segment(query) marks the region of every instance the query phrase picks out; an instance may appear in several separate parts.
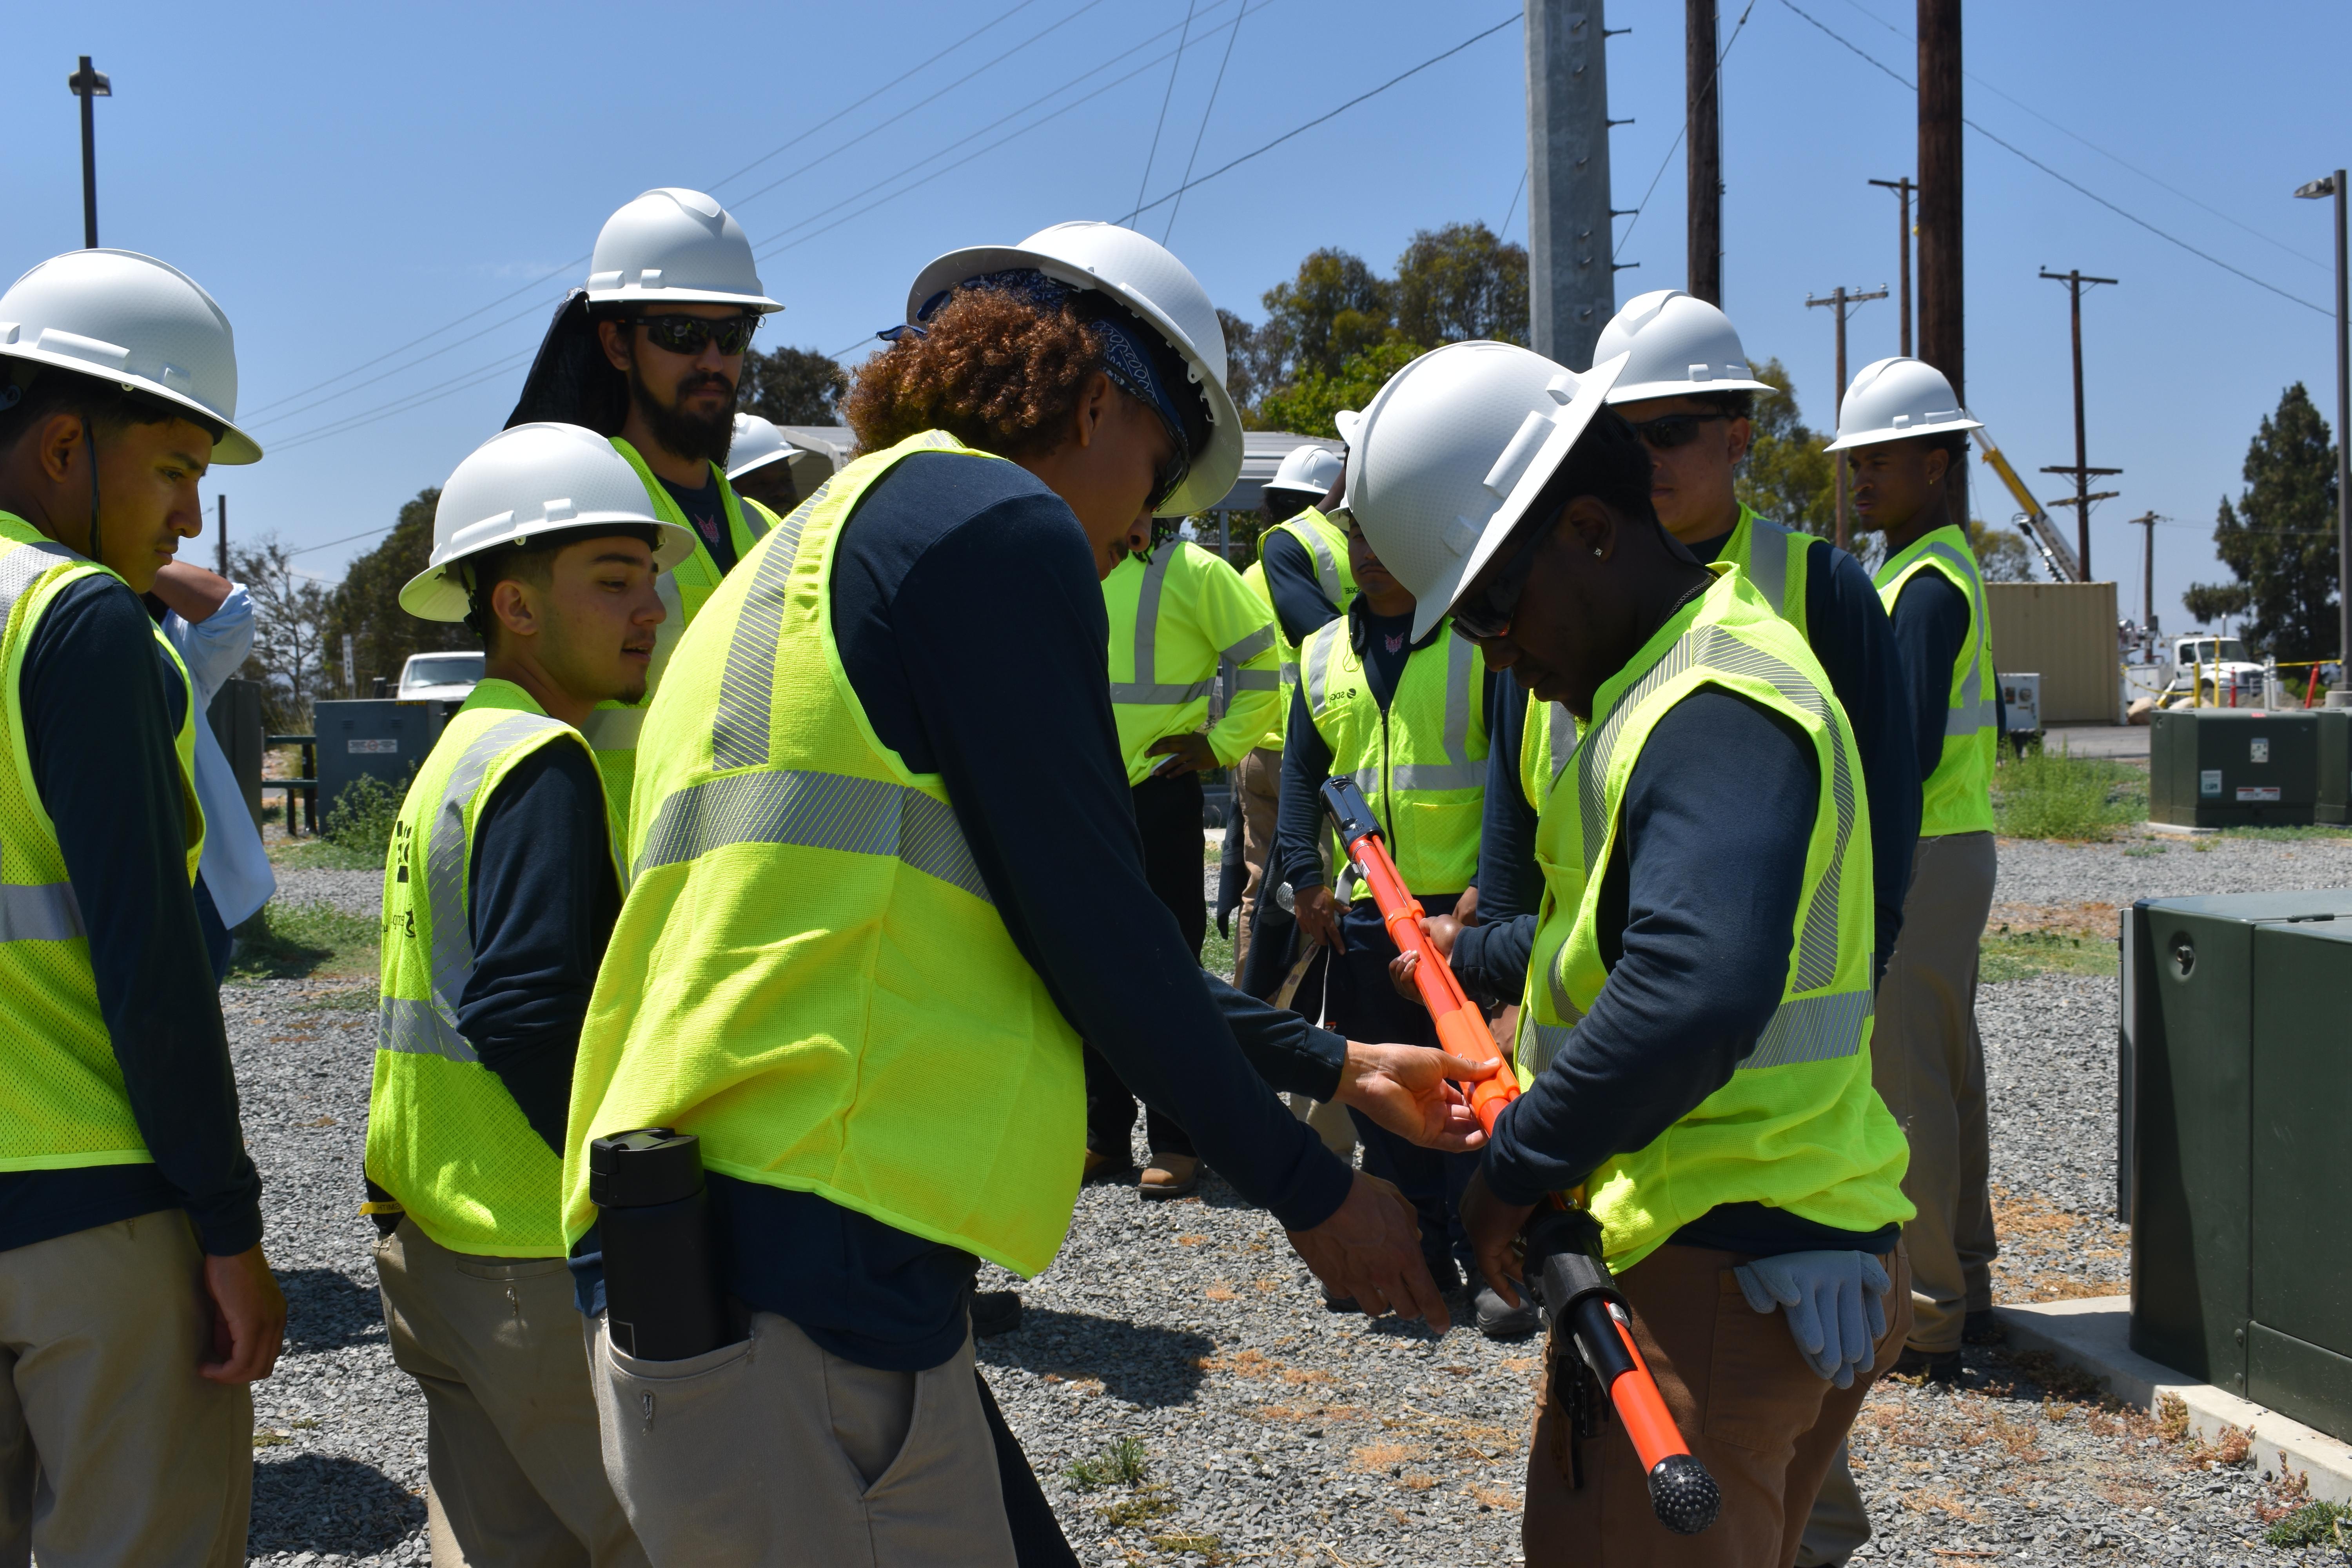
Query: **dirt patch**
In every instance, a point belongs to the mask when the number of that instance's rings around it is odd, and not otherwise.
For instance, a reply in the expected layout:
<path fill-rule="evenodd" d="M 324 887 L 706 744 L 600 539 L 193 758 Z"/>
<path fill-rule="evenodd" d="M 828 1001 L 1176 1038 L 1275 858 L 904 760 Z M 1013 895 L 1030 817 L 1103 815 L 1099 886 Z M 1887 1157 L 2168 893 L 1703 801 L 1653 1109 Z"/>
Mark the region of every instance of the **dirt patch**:
<path fill-rule="evenodd" d="M 2110 1219 L 2068 1212 L 2036 1197 L 2014 1195 L 2007 1188 L 1995 1187 L 1991 1202 L 2002 1254 L 1992 1266 L 1996 1299 L 2010 1301 L 2045 1301 L 2118 1294 L 2115 1281 L 2085 1276 L 2068 1266 L 2092 1259 L 2121 1258 L 2128 1249 L 2128 1229 Z"/>

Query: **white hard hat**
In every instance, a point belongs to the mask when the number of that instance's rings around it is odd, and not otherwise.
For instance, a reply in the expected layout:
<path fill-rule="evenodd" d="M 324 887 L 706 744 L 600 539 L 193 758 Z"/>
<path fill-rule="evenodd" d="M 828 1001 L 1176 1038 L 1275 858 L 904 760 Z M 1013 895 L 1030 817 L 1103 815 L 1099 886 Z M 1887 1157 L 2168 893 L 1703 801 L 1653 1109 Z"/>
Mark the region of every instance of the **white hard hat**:
<path fill-rule="evenodd" d="M 1364 413 L 1346 468 L 1348 508 L 1386 569 L 1416 595 L 1415 640 L 1428 634 L 1520 522 L 1596 415 L 1625 366 L 1624 355 L 1606 360 L 1581 376 L 1517 344 L 1473 341 L 1448 345 L 1418 357 L 1392 377 Z"/>
<path fill-rule="evenodd" d="M 785 308 L 763 293 L 748 237 L 733 217 L 711 196 L 686 188 L 659 188 L 643 194 L 614 213 L 598 234 L 586 286 L 589 303 L 704 303 L 741 306 L 758 314 Z"/>
<path fill-rule="evenodd" d="M 1350 409 L 1340 409 L 1334 414 L 1335 427 L 1343 445 L 1353 447 L 1363 416 L 1361 412 Z"/>
<path fill-rule="evenodd" d="M 1630 354 L 1627 365 L 1608 400 L 1612 404 L 1707 393 L 1777 391 L 1754 376 L 1735 328 L 1721 310 L 1678 289 L 1646 291 L 1628 303 L 1601 331 L 1594 353 L 1595 363 L 1621 353 Z"/>
<path fill-rule="evenodd" d="M 1864 367 L 1853 378 L 1840 406 L 1836 438 L 1826 449 L 1832 451 L 1982 427 L 1967 415 L 1945 374 L 1917 359 L 1897 356 L 1880 360 Z"/>
<path fill-rule="evenodd" d="M 667 569 L 691 553 L 695 542 L 688 529 L 654 518 L 643 480 L 606 438 L 578 426 L 531 422 L 509 428 L 490 437 L 460 463 L 442 489 L 435 515 L 433 549 L 428 567 L 404 586 L 399 598 L 403 609 L 422 619 L 454 622 L 467 618 L 470 593 L 459 563 L 490 550 L 547 538 L 551 534 L 625 525 L 656 528 L 659 536 L 653 556 L 657 570 Z"/>
<path fill-rule="evenodd" d="M 761 416 L 739 412 L 735 415 L 728 475 L 730 480 L 775 462 L 788 459 L 798 450 L 779 426 Z"/>
<path fill-rule="evenodd" d="M 162 260 L 122 249 L 85 249 L 68 252 L 32 268 L 0 297 L 0 355 L 71 371 L 181 408 L 223 429 L 209 460 L 225 465 L 251 464 L 262 456 L 257 443 L 233 424 L 238 386 L 233 332 L 226 316 L 202 286 Z"/>
<path fill-rule="evenodd" d="M 1262 488 L 1268 490 L 1285 490 L 1321 497 L 1340 478 L 1344 468 L 1340 456 L 1322 447 L 1309 444 L 1297 447 L 1285 456 L 1275 475 Z"/>
<path fill-rule="evenodd" d="M 1209 433 L 1205 449 L 1194 455 L 1185 481 L 1156 509 L 1160 516 L 1181 516 L 1212 508 L 1228 493 L 1241 472 L 1243 439 L 1239 413 L 1226 387 L 1227 351 L 1214 305 L 1191 271 L 1166 248 L 1132 229 L 1095 220 L 1056 224 L 1012 247 L 971 247 L 945 254 L 923 268 L 909 291 L 907 320 L 918 321 L 928 303 L 961 282 L 995 272 L 1031 268 L 1074 288 L 1102 290 L 1141 318 L 1181 357 L 1208 405 Z"/>

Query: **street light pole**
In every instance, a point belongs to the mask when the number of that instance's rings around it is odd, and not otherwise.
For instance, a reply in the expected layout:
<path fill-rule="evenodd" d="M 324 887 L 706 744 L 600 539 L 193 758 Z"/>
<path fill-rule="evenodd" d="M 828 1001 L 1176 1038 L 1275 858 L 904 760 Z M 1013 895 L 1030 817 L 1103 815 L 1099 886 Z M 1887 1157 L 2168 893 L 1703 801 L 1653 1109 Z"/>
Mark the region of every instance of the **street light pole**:
<path fill-rule="evenodd" d="M 94 155 L 94 98 L 110 96 L 110 80 L 93 68 L 91 57 L 79 57 L 79 70 L 68 79 L 69 89 L 80 99 L 80 119 L 85 217 L 85 247 L 98 248 L 97 202 Z"/>
<path fill-rule="evenodd" d="M 2339 658 L 2345 668 L 2344 687 L 2352 689 L 2352 576 L 2347 576 L 2347 564 L 2352 562 L 2352 437 L 2347 437 L 2347 423 L 2352 421 L 2352 336 L 2347 336 L 2347 172 L 2339 168 L 2330 176 L 2301 185 L 2294 195 L 2308 200 L 2333 195 L 2336 218 L 2336 312 L 2337 417 L 2335 435 L 2337 450 Z"/>

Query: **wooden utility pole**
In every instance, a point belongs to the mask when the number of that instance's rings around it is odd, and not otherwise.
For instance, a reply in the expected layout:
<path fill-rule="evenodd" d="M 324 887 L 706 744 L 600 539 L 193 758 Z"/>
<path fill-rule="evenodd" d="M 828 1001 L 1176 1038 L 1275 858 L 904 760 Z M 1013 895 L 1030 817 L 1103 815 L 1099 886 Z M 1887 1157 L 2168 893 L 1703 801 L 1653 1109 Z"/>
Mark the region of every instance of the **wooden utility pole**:
<path fill-rule="evenodd" d="M 2141 629 L 2144 640 L 2152 640 L 2156 633 L 2157 619 L 2153 607 L 2153 527 L 2159 519 L 2152 510 L 2127 521 L 2132 525 L 2142 526 L 2145 531 L 2143 566 L 2143 613 Z"/>
<path fill-rule="evenodd" d="M 1913 356 L 1913 313 L 1911 247 L 1912 233 L 1912 197 L 1919 188 L 1907 175 L 1895 181 L 1874 179 L 1869 184 L 1897 193 L 1899 201 L 1898 245 L 1899 329 L 1899 353 L 1906 358 Z"/>
<path fill-rule="evenodd" d="M 1876 291 L 1864 292 L 1838 286 L 1829 297 L 1818 298 L 1808 295 L 1807 307 L 1832 307 L 1835 320 L 1835 370 L 1837 388 L 1833 402 L 1833 428 L 1847 384 L 1847 321 L 1851 306 L 1888 297 L 1884 284 Z M 1835 542 L 1840 549 L 1849 548 L 1850 535 L 1846 453 L 1835 453 Z"/>
<path fill-rule="evenodd" d="M 94 158 L 94 98 L 110 96 L 110 79 L 93 68 L 91 57 L 79 57 L 79 70 L 68 79 L 68 88 L 80 100 L 80 116 L 86 248 L 98 248 L 97 203 Z"/>
<path fill-rule="evenodd" d="M 216 544 L 217 571 L 223 577 L 231 577 L 230 559 L 226 521 L 226 494 L 216 494 L 217 534 Z"/>
<path fill-rule="evenodd" d="M 2076 268 L 2062 274 L 2042 269 L 2039 277 L 2068 285 L 2071 303 L 2075 462 L 2073 466 L 2045 466 L 2041 471 L 2074 476 L 2077 494 L 2070 500 L 2061 497 L 2056 504 L 2075 504 L 2078 514 L 2078 554 L 2084 582 L 2094 581 L 2088 525 L 2088 506 L 2096 500 L 2113 499 L 2118 492 L 2091 492 L 2087 487 L 2091 477 L 2119 475 L 2120 469 L 2087 466 L 2080 299 L 2084 286 L 2115 285 L 2117 279 L 2084 276 Z"/>
<path fill-rule="evenodd" d="M 1967 404 L 1964 350 L 1961 0 L 1917 0 L 1916 26 L 1918 58 L 1918 357 L 1945 374 L 1963 408 Z"/>
<path fill-rule="evenodd" d="M 1720 132 L 1717 0 L 1685 0 L 1685 52 L 1687 135 L 1687 293 L 1719 308 L 1722 302 Z"/>
<path fill-rule="evenodd" d="M 1600 331 L 1615 310 L 1612 218 L 1611 213 L 1605 28 L 1602 0 L 1525 0 L 1529 154 L 1529 295 L 1531 342 L 1536 352 L 1562 364 L 1590 365 Z"/>

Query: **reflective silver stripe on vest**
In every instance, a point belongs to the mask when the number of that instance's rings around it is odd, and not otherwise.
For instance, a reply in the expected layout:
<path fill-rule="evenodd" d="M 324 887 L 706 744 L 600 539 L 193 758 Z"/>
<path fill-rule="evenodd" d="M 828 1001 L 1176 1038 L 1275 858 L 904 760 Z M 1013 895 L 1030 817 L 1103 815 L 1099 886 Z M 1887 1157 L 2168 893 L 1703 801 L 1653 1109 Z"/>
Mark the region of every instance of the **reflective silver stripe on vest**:
<path fill-rule="evenodd" d="M 1346 625 L 1343 617 L 1327 623 L 1311 637 L 1302 657 L 1305 682 L 1311 713 L 1319 713 L 1324 707 L 1328 680 L 1328 665 L 1334 642 Z"/>
<path fill-rule="evenodd" d="M 47 884 L 0 884 L 0 942 L 40 941 L 53 942 L 72 940 L 87 934 L 76 895 L 69 881 Z"/>
<path fill-rule="evenodd" d="M 87 935 L 77 899 L 69 882 L 0 885 L 0 942 L 68 941 Z M 0 627 L 5 627 L 18 601 L 37 580 L 60 566 L 87 563 L 87 559 L 61 544 L 47 542 L 16 545 L 0 557 Z"/>
<path fill-rule="evenodd" d="M 1997 724 L 1997 710 L 1994 697 L 1976 695 L 1981 685 L 1981 669 L 1990 631 L 1978 571 L 1961 552 L 1948 544 L 1937 542 L 1922 550 L 1917 561 L 1934 557 L 1950 565 L 1958 575 L 1969 596 L 1973 616 L 1968 669 L 1959 685 L 1963 693 L 1961 705 L 1948 710 L 1945 729 L 1947 738 L 1970 735 Z"/>
<path fill-rule="evenodd" d="M 1307 546 L 1313 559 L 1318 583 L 1328 603 L 1336 609 L 1343 609 L 1342 590 L 1336 561 L 1327 543 L 1316 529 L 1304 523 L 1286 525 L 1286 530 Z"/>
<path fill-rule="evenodd" d="M 780 845 L 890 857 L 992 904 L 951 807 L 919 790 L 891 782 L 810 770 L 782 770 L 710 778 L 665 797 L 632 874 L 639 878 L 656 867 L 688 862 L 719 848 L 736 844 Z"/>
<path fill-rule="evenodd" d="M 386 997 L 380 1000 L 377 1049 L 400 1054 L 437 1055 L 460 1063 L 478 1063 L 478 1057 L 454 1027 L 444 1020 L 435 1001 Z"/>
<path fill-rule="evenodd" d="M 1172 541 L 1146 564 L 1139 591 L 1132 646 L 1132 679 L 1128 682 L 1111 682 L 1110 694 L 1114 704 L 1181 706 L 1211 694 L 1214 677 L 1188 684 L 1160 684 L 1157 679 L 1156 654 L 1157 620 L 1167 573 L 1181 544 Z"/>
<path fill-rule="evenodd" d="M 468 843 L 466 812 L 491 766 L 508 749 L 537 733 L 566 728 L 559 721 L 539 714 L 514 712 L 499 719 L 467 744 L 444 785 L 426 831 L 425 889 L 431 921 L 432 1000 L 428 1006 L 435 1024 L 445 1032 L 433 1049 L 460 1063 L 478 1060 L 457 1030 L 455 1008 L 473 973 L 476 957 L 467 902 Z M 380 1026 L 391 1020 L 390 1001 L 380 1014 Z M 421 1031 L 425 1024 L 419 1019 L 411 1021 Z"/>
<path fill-rule="evenodd" d="M 1284 686 L 1297 686 L 1299 677 L 1299 665 L 1296 662 L 1286 661 L 1279 666 L 1280 683 Z"/>
<path fill-rule="evenodd" d="M 1864 1026 L 1874 1012 L 1872 992 L 1866 990 L 1801 996 L 1783 1002 L 1776 1010 L 1752 1051 L 1739 1065 L 1740 1071 L 1843 1058 L 1856 1055 L 1862 1047 Z"/>
<path fill-rule="evenodd" d="M 1843 747 L 1836 743 L 1837 723 L 1825 699 L 1812 682 L 1777 657 L 1752 647 L 1716 626 L 1708 626 L 1685 635 L 1623 696 L 1582 751 L 1579 760 L 1580 823 L 1587 875 L 1594 874 L 1603 830 L 1606 781 L 1613 750 L 1624 721 L 1663 685 L 1696 665 L 1765 679 L 1791 703 L 1831 728 L 1832 794 L 1836 815 L 1833 851 L 1822 881 L 1808 908 L 1799 940 L 1799 963 L 1794 991 L 1814 991 L 1832 983 L 1837 963 L 1837 920 L 1844 854 L 1853 834 L 1856 794 Z"/>
<path fill-rule="evenodd" d="M 1573 1035 L 1573 1026 L 1548 1025 L 1529 1019 L 1522 1028 L 1520 1039 L 1521 1049 L 1516 1053 L 1517 1065 L 1525 1067 L 1531 1076 L 1539 1076 L 1567 1047 Z"/>
<path fill-rule="evenodd" d="M 755 545 L 769 531 L 764 510 L 756 502 L 746 504 L 742 498 L 737 497 L 738 513 L 744 524 L 748 535 Z"/>
<path fill-rule="evenodd" d="M 1580 742 L 1574 717 L 1562 702 L 1545 703 L 1548 710 L 1549 740 L 1551 754 L 1551 784 L 1556 787 L 1562 773 L 1574 759 Z"/>
<path fill-rule="evenodd" d="M 1555 1014 L 1567 1022 L 1556 1026 L 1564 1030 L 1570 1029 L 1584 1017 L 1584 1011 L 1576 1005 L 1567 989 L 1565 973 L 1566 959 L 1571 943 L 1564 939 L 1546 966 L 1546 978 Z"/>
<path fill-rule="evenodd" d="M 757 565 L 730 639 L 712 728 L 713 767 L 721 770 L 763 765 L 769 758 L 771 710 L 787 583 L 796 561 L 801 533 L 811 513 L 828 496 L 834 481 L 830 479 L 779 524 Z"/>
<path fill-rule="evenodd" d="M 1277 690 L 1281 680 L 1276 671 L 1265 669 L 1236 669 L 1233 678 L 1233 689 L 1236 691 L 1259 690 Z"/>
<path fill-rule="evenodd" d="M 1270 623 L 1220 651 L 1220 657 L 1238 666 L 1246 664 L 1273 647 L 1276 639 L 1276 627 Z"/>
<path fill-rule="evenodd" d="M 1748 574 L 1751 582 L 1775 612 L 1785 616 L 1784 603 L 1787 588 L 1788 542 L 1790 531 L 1759 516 L 1751 519 Z"/>

